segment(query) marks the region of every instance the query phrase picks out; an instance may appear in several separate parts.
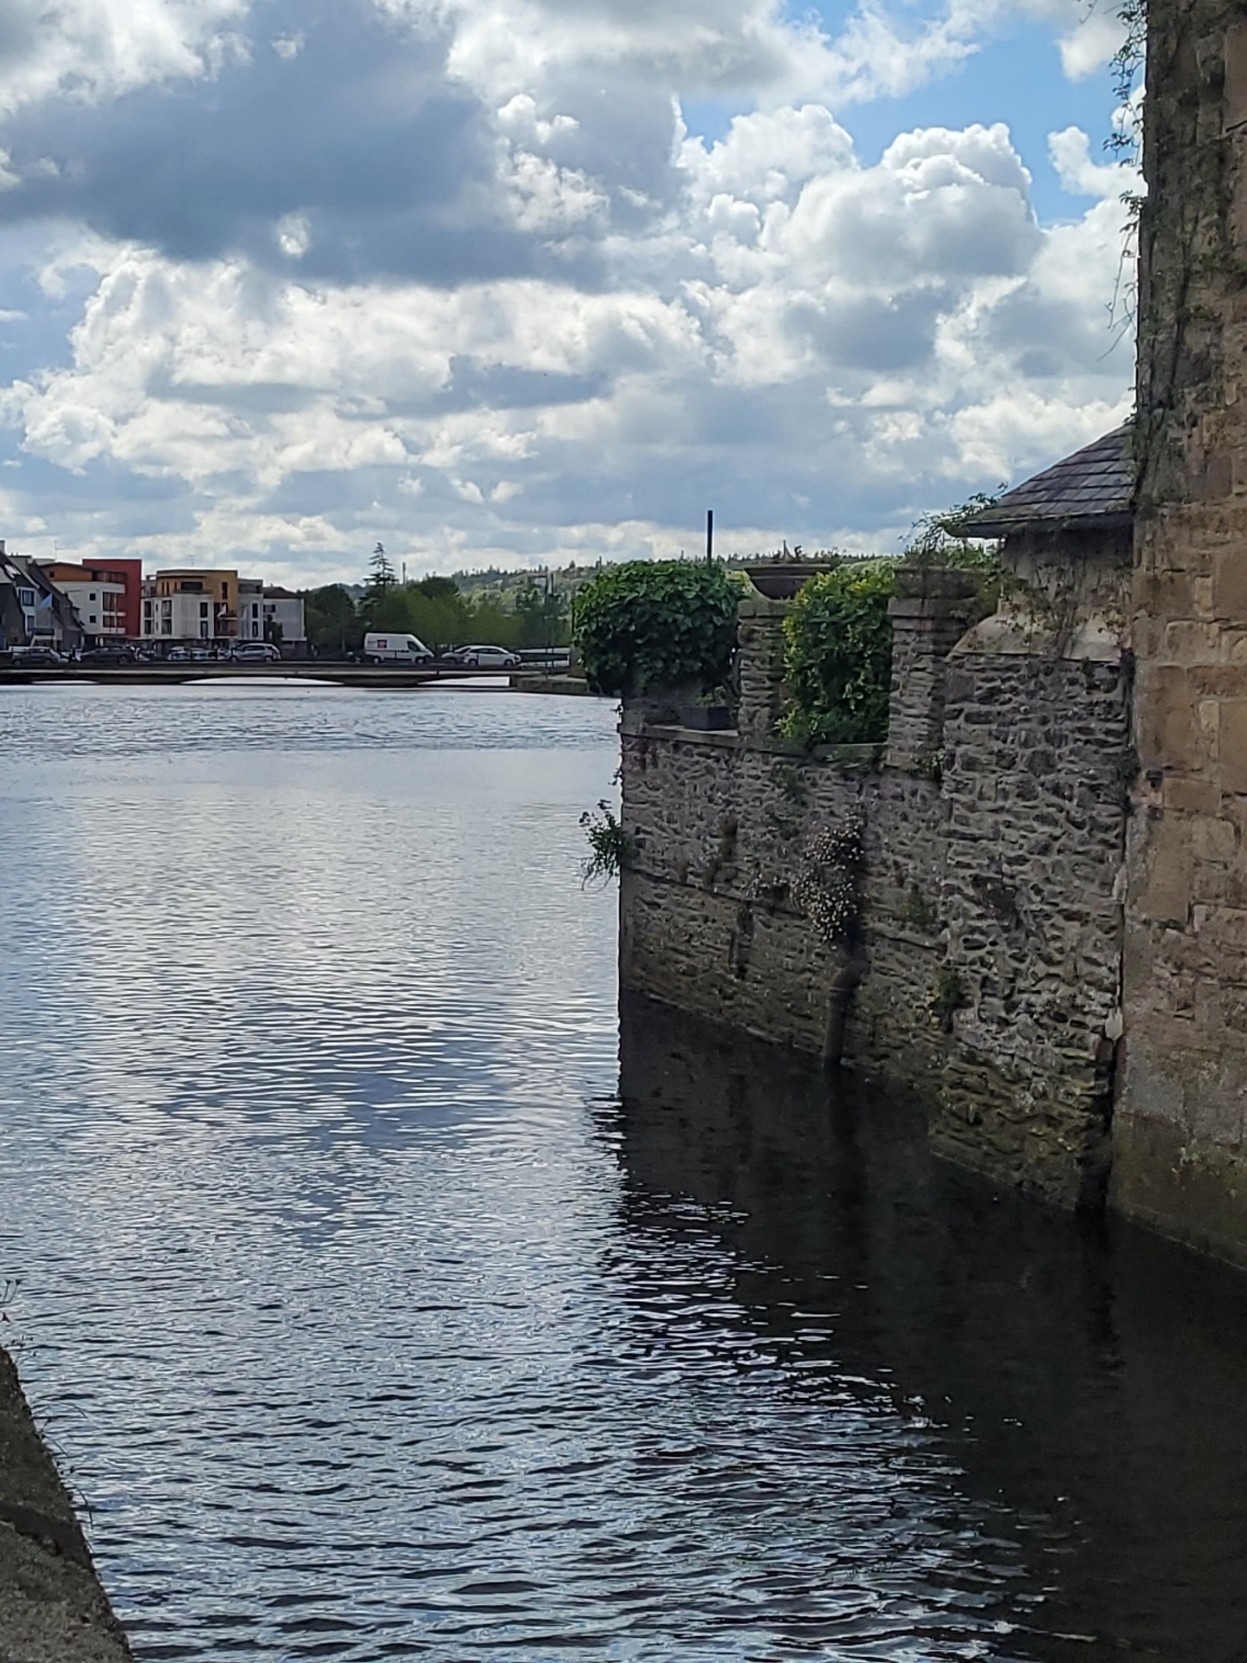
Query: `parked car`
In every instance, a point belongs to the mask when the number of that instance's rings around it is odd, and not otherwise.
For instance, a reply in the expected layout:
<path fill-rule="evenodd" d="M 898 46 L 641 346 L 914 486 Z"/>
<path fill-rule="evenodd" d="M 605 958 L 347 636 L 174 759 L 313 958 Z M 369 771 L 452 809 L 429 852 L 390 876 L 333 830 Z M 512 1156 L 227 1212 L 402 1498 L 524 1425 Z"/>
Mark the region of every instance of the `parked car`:
<path fill-rule="evenodd" d="M 261 641 L 238 642 L 230 650 L 229 656 L 232 661 L 243 662 L 267 662 L 280 661 L 281 655 L 279 648 L 273 643 Z"/>
<path fill-rule="evenodd" d="M 416 637 L 406 632 L 370 632 L 365 634 L 361 656 L 364 663 L 393 663 L 424 664 L 433 662 L 433 653 Z"/>
<path fill-rule="evenodd" d="M 78 662 L 85 666 L 104 667 L 116 665 L 129 665 L 140 661 L 139 655 L 133 648 L 123 645 L 111 644 L 85 649 L 79 656 Z"/>
<path fill-rule="evenodd" d="M 66 666 L 69 662 L 65 655 L 52 648 L 44 646 L 21 646 L 13 648 L 11 654 L 14 665 L 26 668 L 58 668 Z"/>
<path fill-rule="evenodd" d="M 191 654 L 185 647 L 177 646 L 169 649 L 164 658 L 165 663 L 184 663 L 190 660 Z"/>
<path fill-rule="evenodd" d="M 509 669 L 519 668 L 522 662 L 519 654 L 496 645 L 467 645 L 445 655 L 447 661 L 467 667 Z"/>

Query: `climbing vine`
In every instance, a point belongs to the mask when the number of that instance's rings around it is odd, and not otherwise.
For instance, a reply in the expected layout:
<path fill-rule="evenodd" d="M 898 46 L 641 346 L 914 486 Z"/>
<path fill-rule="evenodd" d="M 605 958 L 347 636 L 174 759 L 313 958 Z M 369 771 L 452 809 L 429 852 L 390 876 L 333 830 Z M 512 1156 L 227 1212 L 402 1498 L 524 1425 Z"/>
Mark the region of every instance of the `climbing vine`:
<path fill-rule="evenodd" d="M 789 694 L 789 705 L 780 725 L 785 738 L 804 745 L 872 743 L 886 738 L 893 634 L 887 608 L 895 586 L 895 563 L 880 561 L 849 562 L 810 580 L 798 593 L 784 622 L 785 646 L 785 678 Z"/>

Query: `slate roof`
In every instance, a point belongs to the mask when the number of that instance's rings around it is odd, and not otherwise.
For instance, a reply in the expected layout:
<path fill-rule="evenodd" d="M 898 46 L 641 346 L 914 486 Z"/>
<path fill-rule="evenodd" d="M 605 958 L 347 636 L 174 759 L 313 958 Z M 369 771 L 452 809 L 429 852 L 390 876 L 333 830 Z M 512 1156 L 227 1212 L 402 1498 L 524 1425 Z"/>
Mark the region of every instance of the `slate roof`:
<path fill-rule="evenodd" d="M 971 537 L 995 537 L 1033 527 L 1103 528 L 1130 524 L 1134 486 L 1134 467 L 1131 443 L 1132 424 L 1128 422 L 1008 492 L 993 505 L 967 520 L 964 533 Z"/>

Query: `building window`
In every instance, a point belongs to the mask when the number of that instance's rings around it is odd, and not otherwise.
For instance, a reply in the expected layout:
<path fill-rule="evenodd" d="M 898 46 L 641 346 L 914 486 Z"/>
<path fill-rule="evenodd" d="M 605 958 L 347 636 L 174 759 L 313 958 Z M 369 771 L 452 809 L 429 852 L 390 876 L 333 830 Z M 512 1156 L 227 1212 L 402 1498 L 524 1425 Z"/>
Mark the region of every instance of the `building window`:
<path fill-rule="evenodd" d="M 33 608 L 36 602 L 36 595 L 34 590 L 29 588 L 19 588 L 17 592 L 19 604 L 24 607 L 29 608 Z"/>
<path fill-rule="evenodd" d="M 90 592 L 88 596 L 89 602 L 94 603 L 97 601 L 97 596 L 95 592 Z"/>
<path fill-rule="evenodd" d="M 201 619 L 199 625 L 199 635 L 200 639 L 205 640 L 209 638 L 209 624 L 206 620 Z"/>
<path fill-rule="evenodd" d="M 209 603 L 205 602 L 201 602 L 199 606 L 199 615 L 201 619 L 207 619 L 209 615 Z"/>
<path fill-rule="evenodd" d="M 97 615 L 93 614 L 89 616 L 89 623 L 92 625 L 96 625 L 98 621 Z"/>

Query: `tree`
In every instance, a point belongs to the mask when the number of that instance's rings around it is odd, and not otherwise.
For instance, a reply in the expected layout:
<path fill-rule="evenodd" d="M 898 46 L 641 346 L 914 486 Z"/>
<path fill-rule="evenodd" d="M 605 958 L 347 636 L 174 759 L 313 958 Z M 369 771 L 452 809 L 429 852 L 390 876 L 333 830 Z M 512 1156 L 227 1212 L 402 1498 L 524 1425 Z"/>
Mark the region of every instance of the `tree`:
<path fill-rule="evenodd" d="M 430 576 L 418 581 L 414 587 L 429 600 L 457 600 L 460 596 L 459 587 L 452 578 Z"/>
<path fill-rule="evenodd" d="M 519 645 L 529 648 L 566 643 L 566 601 L 564 596 L 554 588 L 547 577 L 545 585 L 541 586 L 531 579 L 527 579 L 516 592 L 514 604 L 519 626 Z"/>
<path fill-rule="evenodd" d="M 410 592 L 409 605 L 410 629 L 435 653 L 441 653 L 451 647 L 463 644 L 468 634 L 469 613 L 456 587 L 452 583 L 449 594 L 443 591 L 430 596 L 424 592 L 423 585 L 413 586 Z"/>
<path fill-rule="evenodd" d="M 321 653 L 336 653 L 342 656 L 359 648 L 362 636 L 362 625 L 352 596 L 342 584 L 335 583 L 304 593 L 305 617 L 308 640 L 313 649 Z"/>
<path fill-rule="evenodd" d="M 396 628 L 400 626 L 379 619 L 379 610 L 398 585 L 397 575 L 389 561 L 382 543 L 378 541 L 370 561 L 370 573 L 361 603 L 361 610 L 366 626 L 371 629 L 382 628 Z"/>
<path fill-rule="evenodd" d="M 498 600 L 489 594 L 482 594 L 468 611 L 465 631 L 465 635 L 469 640 L 512 648 L 521 645 L 519 619 L 515 613 L 505 610 Z"/>

